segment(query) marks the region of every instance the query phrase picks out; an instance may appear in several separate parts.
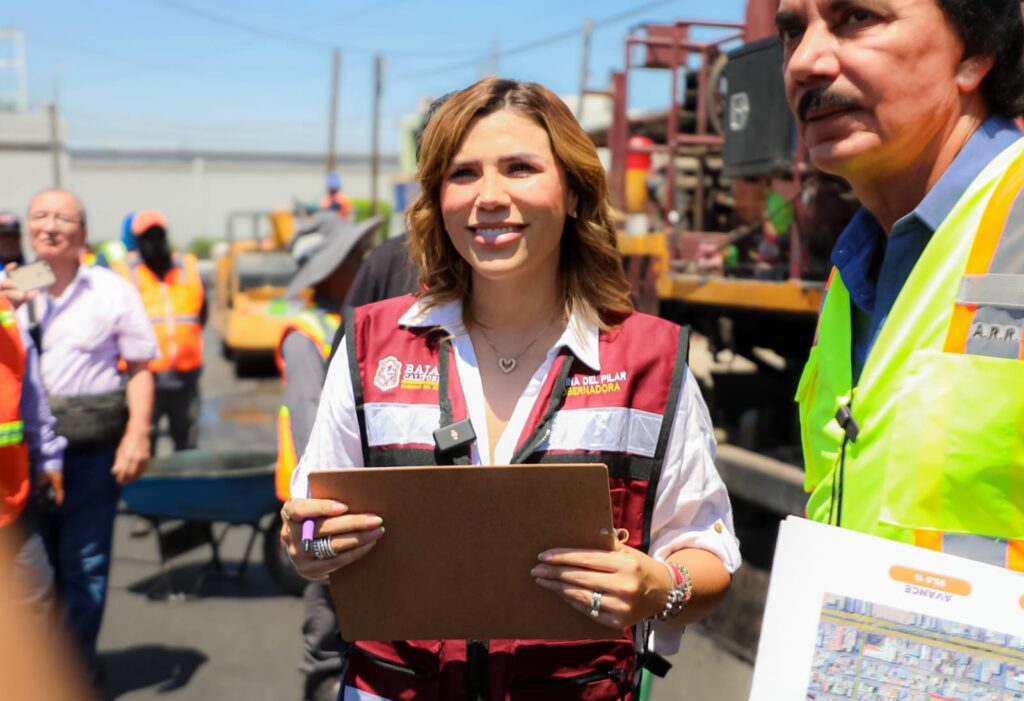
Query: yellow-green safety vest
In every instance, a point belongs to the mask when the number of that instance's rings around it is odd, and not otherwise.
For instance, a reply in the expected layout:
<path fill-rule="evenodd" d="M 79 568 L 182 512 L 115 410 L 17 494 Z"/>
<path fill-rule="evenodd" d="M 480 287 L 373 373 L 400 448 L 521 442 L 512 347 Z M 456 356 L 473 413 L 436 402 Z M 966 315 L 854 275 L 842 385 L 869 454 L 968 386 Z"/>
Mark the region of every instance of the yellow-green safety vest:
<path fill-rule="evenodd" d="M 340 325 L 340 315 L 336 313 L 329 313 L 316 308 L 308 308 L 296 315 L 284 330 L 276 350 L 276 356 L 279 368 L 287 381 L 281 350 L 284 340 L 290 333 L 297 332 L 309 339 L 321 353 L 326 363 L 330 355 L 332 341 Z M 289 497 L 291 476 L 297 464 L 299 456 L 295 448 L 290 419 L 290 412 L 286 404 L 279 407 L 278 424 L 278 457 L 275 478 L 275 491 L 280 501 L 287 501 Z"/>
<path fill-rule="evenodd" d="M 1022 339 L 1024 320 L 1024 157 L 1024 139 L 1020 139 L 995 158 L 971 184 L 932 237 L 899 294 L 868 355 L 857 386 L 852 386 L 852 301 L 839 273 L 833 270 L 822 307 L 816 339 L 797 389 L 810 519 L 1024 571 L 1024 369 Z"/>

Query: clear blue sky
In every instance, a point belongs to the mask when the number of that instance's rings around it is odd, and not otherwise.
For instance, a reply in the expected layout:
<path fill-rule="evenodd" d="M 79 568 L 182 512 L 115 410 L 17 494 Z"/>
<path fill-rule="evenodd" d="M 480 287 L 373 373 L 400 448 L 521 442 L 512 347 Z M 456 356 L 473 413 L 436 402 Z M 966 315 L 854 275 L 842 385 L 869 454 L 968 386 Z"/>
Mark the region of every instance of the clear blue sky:
<path fill-rule="evenodd" d="M 381 132 L 383 150 L 394 151 L 399 117 L 414 111 L 421 97 L 438 95 L 471 83 L 497 62 L 500 75 L 541 82 L 561 94 L 576 94 L 580 77 L 583 23 L 588 17 L 595 22 L 590 63 L 590 87 L 606 87 L 610 71 L 622 67 L 626 33 L 642 21 L 666 22 L 680 17 L 742 20 L 745 0 L 514 0 L 496 3 L 489 0 L 148 0 L 7 0 L 0 8 L 0 25 L 22 31 L 26 46 L 30 105 L 38 106 L 57 97 L 67 124 L 69 146 L 93 146 L 320 152 L 325 150 L 331 46 L 343 51 L 338 149 L 345 152 L 369 150 L 373 53 L 386 57 Z M 639 107 L 657 107 L 667 102 L 667 80 L 652 75 L 631 90 L 631 103 Z"/>

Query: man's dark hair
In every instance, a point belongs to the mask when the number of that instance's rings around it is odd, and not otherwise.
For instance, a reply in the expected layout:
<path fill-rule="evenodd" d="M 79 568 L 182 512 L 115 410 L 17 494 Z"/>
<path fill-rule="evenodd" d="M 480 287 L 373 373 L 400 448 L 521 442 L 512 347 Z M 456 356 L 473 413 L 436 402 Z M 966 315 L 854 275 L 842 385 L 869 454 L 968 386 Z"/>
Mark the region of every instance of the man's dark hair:
<path fill-rule="evenodd" d="M 987 106 L 992 114 L 1012 118 L 1024 114 L 1024 27 L 1020 0 L 938 0 L 939 5 L 959 33 L 965 45 L 965 57 L 990 55 L 994 57 L 993 67 L 981 84 L 981 92 Z"/>

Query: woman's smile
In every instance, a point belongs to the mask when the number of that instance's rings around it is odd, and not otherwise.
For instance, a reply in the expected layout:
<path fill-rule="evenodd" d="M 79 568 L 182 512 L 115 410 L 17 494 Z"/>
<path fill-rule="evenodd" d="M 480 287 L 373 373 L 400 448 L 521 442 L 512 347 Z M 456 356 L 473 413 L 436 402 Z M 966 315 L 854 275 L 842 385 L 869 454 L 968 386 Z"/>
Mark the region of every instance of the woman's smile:
<path fill-rule="evenodd" d="M 522 224 L 504 224 L 502 225 L 478 225 L 468 227 L 472 233 L 474 242 L 483 246 L 498 247 L 519 241 L 528 225 Z"/>

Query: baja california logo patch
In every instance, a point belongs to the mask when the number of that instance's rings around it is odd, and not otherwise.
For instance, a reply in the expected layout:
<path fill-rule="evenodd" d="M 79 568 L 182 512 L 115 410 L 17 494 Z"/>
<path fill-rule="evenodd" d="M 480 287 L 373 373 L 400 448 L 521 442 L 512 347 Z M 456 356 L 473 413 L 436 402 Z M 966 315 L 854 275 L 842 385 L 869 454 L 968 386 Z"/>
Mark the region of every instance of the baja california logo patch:
<path fill-rule="evenodd" d="M 374 379 L 374 385 L 382 391 L 389 391 L 399 386 L 402 363 L 392 355 L 379 360 L 377 370 Z"/>

